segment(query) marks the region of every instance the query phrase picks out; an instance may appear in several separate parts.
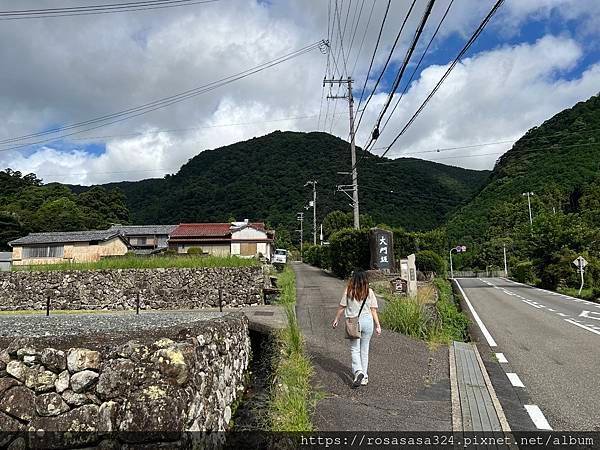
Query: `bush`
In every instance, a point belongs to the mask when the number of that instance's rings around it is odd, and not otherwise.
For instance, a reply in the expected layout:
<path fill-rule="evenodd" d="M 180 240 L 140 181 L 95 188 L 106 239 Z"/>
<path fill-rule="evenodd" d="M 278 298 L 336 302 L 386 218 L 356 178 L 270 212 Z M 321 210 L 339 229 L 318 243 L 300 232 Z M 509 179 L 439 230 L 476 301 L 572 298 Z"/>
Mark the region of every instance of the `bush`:
<path fill-rule="evenodd" d="M 443 276 L 446 271 L 446 267 L 444 259 L 440 255 L 433 251 L 429 250 L 425 250 L 417 253 L 416 256 L 416 268 L 422 272 L 433 272 L 439 276 Z"/>
<path fill-rule="evenodd" d="M 354 229 L 344 229 L 335 233 L 330 237 L 329 256 L 331 268 L 332 272 L 338 277 L 345 278 L 349 276 L 354 268 L 358 268 L 366 270 L 370 267 L 369 230 L 365 229 L 356 230 Z"/>
<path fill-rule="evenodd" d="M 311 265 L 322 268 L 326 269 L 330 268 L 329 247 L 324 246 L 306 245 L 303 250 L 303 261 Z"/>
<path fill-rule="evenodd" d="M 436 344 L 440 343 L 449 344 L 454 340 L 461 341 L 466 341 L 468 337 L 468 329 L 469 321 L 465 314 L 461 312 L 456 302 L 449 281 L 439 278 L 435 278 L 434 283 L 439 295 L 437 302 L 433 303 L 433 287 L 429 289 L 420 288 L 416 297 L 403 298 L 389 294 L 385 296 L 387 301 L 386 307 L 380 313 L 381 323 L 385 328 Z"/>
<path fill-rule="evenodd" d="M 187 250 L 187 254 L 190 255 L 199 255 L 203 254 L 203 250 L 201 248 L 197 247 L 192 247 Z"/>
<path fill-rule="evenodd" d="M 519 282 L 529 284 L 534 284 L 536 278 L 535 275 L 532 262 L 530 261 L 523 261 L 518 263 L 517 263 L 512 271 L 513 277 Z"/>

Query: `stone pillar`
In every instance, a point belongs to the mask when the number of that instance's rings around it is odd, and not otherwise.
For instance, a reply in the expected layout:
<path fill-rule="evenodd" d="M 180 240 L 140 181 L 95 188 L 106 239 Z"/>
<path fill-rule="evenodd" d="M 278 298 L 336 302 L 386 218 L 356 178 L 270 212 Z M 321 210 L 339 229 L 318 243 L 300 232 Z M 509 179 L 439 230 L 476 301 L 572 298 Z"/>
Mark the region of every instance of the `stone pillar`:
<path fill-rule="evenodd" d="M 407 270 L 408 274 L 407 281 L 407 290 L 408 296 L 417 296 L 417 283 L 416 262 L 416 258 L 415 254 L 410 254 L 407 259 Z"/>

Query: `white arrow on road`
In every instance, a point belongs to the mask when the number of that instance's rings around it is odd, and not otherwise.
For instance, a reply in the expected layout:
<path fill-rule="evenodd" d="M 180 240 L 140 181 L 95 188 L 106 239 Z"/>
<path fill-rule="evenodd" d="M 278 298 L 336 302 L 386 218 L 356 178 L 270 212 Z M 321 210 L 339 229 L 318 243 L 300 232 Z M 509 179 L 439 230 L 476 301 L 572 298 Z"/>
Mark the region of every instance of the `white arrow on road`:
<path fill-rule="evenodd" d="M 579 317 L 583 317 L 598 320 L 600 320 L 600 312 L 583 310 Z"/>

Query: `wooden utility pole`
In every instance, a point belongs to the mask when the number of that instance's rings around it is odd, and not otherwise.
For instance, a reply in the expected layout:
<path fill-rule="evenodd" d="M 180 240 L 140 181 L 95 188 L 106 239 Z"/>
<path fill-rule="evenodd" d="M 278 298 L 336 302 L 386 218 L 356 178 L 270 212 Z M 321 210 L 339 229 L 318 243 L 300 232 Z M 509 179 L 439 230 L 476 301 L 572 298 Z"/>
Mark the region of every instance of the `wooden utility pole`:
<path fill-rule="evenodd" d="M 352 78 L 348 77 L 347 79 L 323 79 L 323 86 L 327 84 L 331 85 L 338 84 L 340 87 L 343 83 L 347 84 L 348 93 L 344 96 L 328 96 L 327 99 L 347 99 L 349 107 L 350 137 L 352 169 L 351 173 L 352 179 L 352 183 L 351 187 L 352 195 L 351 197 L 352 201 L 354 221 L 354 229 L 360 229 L 358 188 L 356 160 L 354 122 L 354 110 L 353 112 L 354 103 L 352 89 Z M 338 186 L 338 190 L 343 192 L 348 195 L 348 191 L 345 186 Z"/>

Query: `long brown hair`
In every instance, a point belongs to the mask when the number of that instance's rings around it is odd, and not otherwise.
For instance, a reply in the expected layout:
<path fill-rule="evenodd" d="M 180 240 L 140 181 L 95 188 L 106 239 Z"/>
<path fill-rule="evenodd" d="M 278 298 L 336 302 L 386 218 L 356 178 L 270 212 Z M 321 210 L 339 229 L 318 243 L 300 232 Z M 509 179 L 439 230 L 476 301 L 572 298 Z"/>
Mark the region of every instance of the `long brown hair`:
<path fill-rule="evenodd" d="M 366 272 L 361 270 L 355 270 L 352 275 L 348 282 L 346 292 L 347 297 L 355 300 L 361 302 L 365 300 L 369 294 L 369 286 L 368 277 Z"/>

